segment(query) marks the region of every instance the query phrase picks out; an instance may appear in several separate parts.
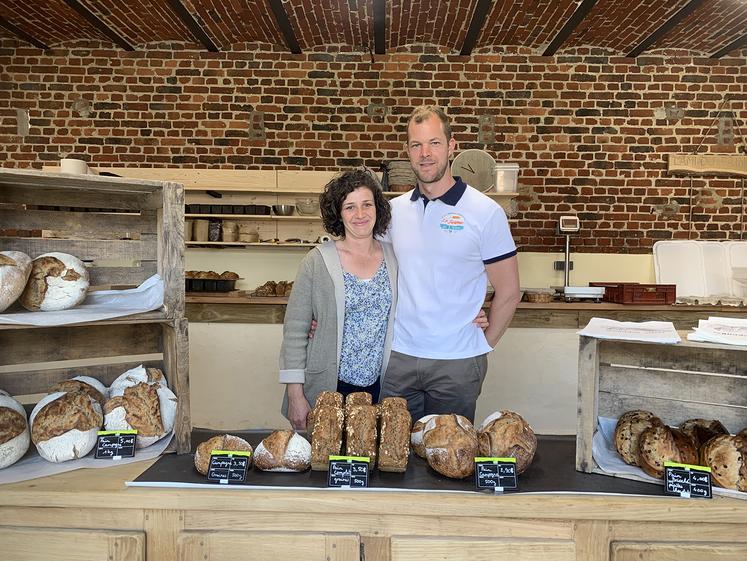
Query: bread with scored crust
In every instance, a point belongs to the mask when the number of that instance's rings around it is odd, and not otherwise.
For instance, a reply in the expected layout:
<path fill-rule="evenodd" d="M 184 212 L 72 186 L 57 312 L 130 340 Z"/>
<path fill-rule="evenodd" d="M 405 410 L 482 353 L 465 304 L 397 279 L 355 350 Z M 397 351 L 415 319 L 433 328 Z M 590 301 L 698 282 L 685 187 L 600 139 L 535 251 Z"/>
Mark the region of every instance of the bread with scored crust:
<path fill-rule="evenodd" d="M 517 474 L 524 472 L 532 462 L 537 449 L 537 439 L 534 432 L 526 421 L 517 413 L 510 411 L 499 411 L 487 417 L 478 431 L 479 455 L 490 457 L 509 457 L 516 458 L 516 470 Z"/>
<path fill-rule="evenodd" d="M 712 481 L 719 487 L 747 492 L 747 440 L 743 436 L 719 435 L 709 440 L 701 449 L 700 464 L 711 468 Z"/>
<path fill-rule="evenodd" d="M 215 436 L 199 444 L 196 451 L 194 459 L 194 464 L 197 471 L 203 475 L 207 475 L 210 463 L 211 452 L 215 450 L 253 452 L 252 446 L 245 440 L 239 437 L 228 434 L 224 434 Z M 247 464 L 250 468 L 252 464 L 253 458 L 251 455 Z"/>
<path fill-rule="evenodd" d="M 625 413 L 619 417 L 615 430 L 615 444 L 618 452 L 627 464 L 637 466 L 639 465 L 639 445 L 640 435 L 650 426 L 662 424 L 660 420 L 653 413 L 642 410 L 633 410 Z"/>
<path fill-rule="evenodd" d="M 429 420 L 424 429 L 423 441 L 426 451 L 426 456 L 429 466 L 439 473 L 451 478 L 461 479 L 474 474 L 474 459 L 477 453 L 478 445 L 477 433 L 469 420 L 462 416 L 454 414 L 448 415 L 439 415 Z"/>
<path fill-rule="evenodd" d="M 255 467 L 263 471 L 278 472 L 301 472 L 307 470 L 311 463 L 311 445 L 307 440 L 292 430 L 279 430 L 273 432 L 260 442 L 255 451 Z"/>

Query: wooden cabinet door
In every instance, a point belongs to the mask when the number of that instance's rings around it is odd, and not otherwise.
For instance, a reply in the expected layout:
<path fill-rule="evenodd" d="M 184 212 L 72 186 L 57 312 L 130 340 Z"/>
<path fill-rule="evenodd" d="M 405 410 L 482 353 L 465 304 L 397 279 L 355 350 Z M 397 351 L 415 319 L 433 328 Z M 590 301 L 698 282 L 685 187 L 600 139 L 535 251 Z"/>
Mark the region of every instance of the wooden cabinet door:
<path fill-rule="evenodd" d="M 178 561 L 276 561 L 296 559 L 306 561 L 360 561 L 360 539 L 359 534 L 299 532 L 267 532 L 185 531 L 180 534 L 178 541 Z"/>
<path fill-rule="evenodd" d="M 424 537 L 392 536 L 391 541 L 391 561 L 537 561 L 576 561 L 575 543 L 571 540 L 549 539 L 489 538 L 439 537 Z"/>
<path fill-rule="evenodd" d="M 610 561 L 744 561 L 747 557 L 747 543 L 700 542 L 690 543 L 672 543 L 652 542 L 648 543 L 626 542 L 612 542 L 611 547 L 611 556 Z M 698 532 L 696 527 L 693 532 Z"/>
<path fill-rule="evenodd" d="M 104 530 L 15 527 L 0 526 L 0 558 L 15 561 L 145 561 L 145 536 L 143 532 Z"/>

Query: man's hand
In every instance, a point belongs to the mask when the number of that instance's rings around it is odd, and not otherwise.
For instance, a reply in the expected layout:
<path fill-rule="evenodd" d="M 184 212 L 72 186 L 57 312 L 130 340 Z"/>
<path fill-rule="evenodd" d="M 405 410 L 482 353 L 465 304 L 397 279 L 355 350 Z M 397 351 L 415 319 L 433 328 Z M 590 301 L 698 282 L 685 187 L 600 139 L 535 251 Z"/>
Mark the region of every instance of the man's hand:
<path fill-rule="evenodd" d="M 294 430 L 306 430 L 307 426 L 307 418 L 308 414 L 311 409 L 303 393 L 303 384 L 287 384 L 288 394 L 288 418 Z"/>
<path fill-rule="evenodd" d="M 488 328 L 490 324 L 487 316 L 484 310 L 482 308 L 477 316 L 472 322 L 484 331 Z"/>

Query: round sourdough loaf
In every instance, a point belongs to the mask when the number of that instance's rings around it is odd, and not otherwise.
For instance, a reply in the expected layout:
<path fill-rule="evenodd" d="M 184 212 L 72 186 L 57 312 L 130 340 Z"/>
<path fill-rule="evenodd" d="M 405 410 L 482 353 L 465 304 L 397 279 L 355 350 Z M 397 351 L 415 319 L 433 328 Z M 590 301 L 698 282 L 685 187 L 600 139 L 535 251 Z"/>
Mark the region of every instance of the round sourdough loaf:
<path fill-rule="evenodd" d="M 157 368 L 146 368 L 140 365 L 125 372 L 116 378 L 112 383 L 109 389 L 109 396 L 120 395 L 124 388 L 132 386 L 142 382 L 151 384 L 156 383 L 164 387 L 168 387 L 167 381 L 161 370 Z"/>
<path fill-rule="evenodd" d="M 197 471 L 203 475 L 207 475 L 210 463 L 211 452 L 214 450 L 253 452 L 253 447 L 242 438 L 229 434 L 215 436 L 199 444 L 196 451 L 194 459 L 194 464 Z M 250 455 L 248 463 L 249 468 L 252 464 L 253 458 Z"/>
<path fill-rule="evenodd" d="M 410 440 L 412 448 L 419 457 L 426 459 L 426 452 L 423 440 L 423 434 L 425 427 L 429 420 L 437 416 L 432 414 L 423 417 L 414 423 L 411 431 Z"/>
<path fill-rule="evenodd" d="M 57 383 L 50 388 L 49 393 L 62 391 L 63 392 L 82 391 L 98 401 L 102 408 L 108 396 L 108 389 L 99 381 L 94 378 L 87 376 L 75 376 L 75 377 Z"/>
<path fill-rule="evenodd" d="M 263 471 L 278 472 L 301 472 L 309 469 L 311 462 L 311 445 L 305 438 L 290 430 L 279 430 L 273 432 L 261 441 L 254 452 L 254 461 L 255 467 Z"/>
<path fill-rule="evenodd" d="M 657 424 L 649 427 L 642 432 L 639 441 L 639 465 L 647 474 L 660 479 L 664 477 L 664 463 L 668 461 L 689 464 L 695 464 L 698 460 L 696 449 L 694 444 L 690 438 L 678 429 L 669 427 L 663 424 Z"/>
<path fill-rule="evenodd" d="M 615 434 L 615 443 L 617 450 L 625 462 L 630 465 L 638 466 L 639 450 L 638 446 L 641 433 L 650 426 L 662 424 L 660 420 L 652 413 L 642 410 L 633 410 L 627 412 L 620 416 L 616 425 Z"/>
<path fill-rule="evenodd" d="M 720 435 L 712 438 L 702 446 L 700 460 L 701 464 L 711 468 L 713 482 L 720 487 L 741 491 L 747 491 L 747 439 L 741 436 Z M 740 434 L 746 432 L 741 430 Z"/>
<path fill-rule="evenodd" d="M 488 416 L 483 422 L 478 432 L 479 454 L 483 456 L 494 457 L 509 457 L 516 458 L 516 468 L 517 474 L 524 472 L 532 462 L 537 448 L 537 437 L 527 422 L 517 413 L 510 411 L 499 411 Z"/>
<path fill-rule="evenodd" d="M 6 468 L 19 460 L 27 452 L 30 442 L 30 433 L 25 410 L 21 404 L 4 391 L 0 389 L 0 469 Z"/>
<path fill-rule="evenodd" d="M 720 421 L 716 420 L 710 420 L 697 418 L 687 420 L 680 425 L 680 430 L 692 439 L 695 445 L 696 450 L 700 450 L 703 444 L 715 436 L 723 434 L 730 434 Z"/>
<path fill-rule="evenodd" d="M 89 284 L 89 274 L 83 262 L 75 256 L 65 253 L 53 252 L 38 256 L 32 262 L 31 274 L 20 299 L 21 304 L 30 311 L 56 311 L 68 309 L 78 305 L 85 299 Z"/>
<path fill-rule="evenodd" d="M 423 440 L 426 451 L 426 458 L 430 466 L 439 473 L 451 478 L 461 479 L 474 474 L 474 461 L 478 448 L 477 434 L 473 426 L 467 418 L 454 414 L 448 415 L 439 415 L 429 420 L 425 425 Z"/>
<path fill-rule="evenodd" d="M 93 448 L 103 421 L 102 410 L 97 401 L 84 392 L 54 392 L 44 397 L 34 408 L 30 416 L 31 437 L 40 455 L 45 459 L 52 462 L 60 462 L 80 458 L 88 454 Z"/>
<path fill-rule="evenodd" d="M 144 448 L 153 444 L 171 432 L 175 423 L 177 404 L 177 398 L 170 389 L 157 383 L 140 382 L 132 386 L 126 387 L 118 387 L 112 391 L 111 397 L 104 406 L 104 424 L 106 430 L 137 430 L 136 448 Z"/>
<path fill-rule="evenodd" d="M 24 253 L 16 251 L 2 251 L 0 254 L 0 312 L 4 311 L 14 302 L 20 297 L 23 292 L 32 269 L 32 261 L 30 257 Z"/>

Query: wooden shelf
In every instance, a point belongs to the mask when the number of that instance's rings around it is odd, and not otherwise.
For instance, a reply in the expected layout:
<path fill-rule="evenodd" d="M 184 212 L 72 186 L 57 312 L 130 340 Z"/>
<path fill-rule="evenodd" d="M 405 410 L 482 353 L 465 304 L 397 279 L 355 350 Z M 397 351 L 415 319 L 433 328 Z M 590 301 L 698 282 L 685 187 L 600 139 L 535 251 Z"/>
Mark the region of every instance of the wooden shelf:
<path fill-rule="evenodd" d="M 224 242 L 220 241 L 216 242 L 204 241 L 186 241 L 184 245 L 193 247 L 206 246 L 217 246 L 240 247 L 290 247 L 307 248 L 314 247 L 319 244 L 313 243 L 287 243 L 249 242 Z"/>
<path fill-rule="evenodd" d="M 185 214 L 185 218 L 223 219 L 230 220 L 267 220 L 290 221 L 309 221 L 307 220 L 317 221 L 321 220 L 321 216 L 309 215 L 310 216 L 300 215 L 283 216 L 273 215 L 249 215 L 227 214 Z"/>

